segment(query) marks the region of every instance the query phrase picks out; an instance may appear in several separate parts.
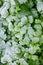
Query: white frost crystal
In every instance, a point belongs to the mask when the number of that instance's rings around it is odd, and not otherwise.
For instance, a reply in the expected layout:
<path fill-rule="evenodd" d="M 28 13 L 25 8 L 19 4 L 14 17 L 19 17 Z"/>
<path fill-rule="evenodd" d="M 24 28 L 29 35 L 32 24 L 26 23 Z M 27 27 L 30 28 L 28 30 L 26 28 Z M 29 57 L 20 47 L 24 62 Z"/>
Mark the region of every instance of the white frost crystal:
<path fill-rule="evenodd" d="M 12 60 L 10 56 L 8 55 L 3 55 L 5 56 L 1 58 L 1 62 L 4 63 L 8 62 L 12 62 Z"/>
<path fill-rule="evenodd" d="M 25 17 L 24 15 L 21 19 L 21 23 L 20 21 L 19 26 L 23 26 L 25 23 L 26 25 L 27 19 L 26 15 Z"/>
<path fill-rule="evenodd" d="M 27 18 L 28 17 L 24 16 L 21 18 L 21 22 L 25 23 L 23 22 L 27 21 Z"/>
<path fill-rule="evenodd" d="M 26 2 L 28 0 L 18 0 L 20 4 L 22 4 Z"/>
<path fill-rule="evenodd" d="M 11 8 L 10 7 L 10 6 L 9 2 L 5 2 L 3 5 L 3 9 L 5 7 L 7 9 Z"/>
<path fill-rule="evenodd" d="M 6 48 L 5 42 L 2 40 L 0 40 L 0 52 L 1 50 Z"/>
<path fill-rule="evenodd" d="M 15 0 L 10 0 L 11 4 L 11 6 L 15 6 Z"/>
<path fill-rule="evenodd" d="M 20 59 L 19 60 L 20 64 L 23 65 L 28 65 L 28 63 L 22 58 Z"/>
<path fill-rule="evenodd" d="M 29 23 L 33 23 L 33 16 L 28 16 L 29 20 Z"/>
<path fill-rule="evenodd" d="M 32 54 L 36 53 L 36 47 L 30 46 L 29 51 L 30 54 Z"/>
<path fill-rule="evenodd" d="M 9 22 L 8 28 L 11 32 L 13 30 L 13 26 L 11 22 Z"/>
<path fill-rule="evenodd" d="M 2 18 L 6 18 L 8 15 L 8 10 L 7 12 L 6 8 L 3 8 L 1 12 L 1 14 Z"/>
<path fill-rule="evenodd" d="M 26 32 L 27 27 L 25 25 L 20 31 L 21 34 L 25 34 Z"/>
<path fill-rule="evenodd" d="M 39 1 L 37 4 L 37 8 L 39 12 L 42 11 L 43 11 L 43 2 Z"/>
<path fill-rule="evenodd" d="M 0 28 L 0 38 L 4 39 L 5 41 L 6 37 L 6 34 L 4 34 L 5 30 L 2 28 Z"/>
<path fill-rule="evenodd" d="M 33 36 L 32 41 L 36 43 L 39 42 L 39 38 L 38 37 L 34 37 Z"/>

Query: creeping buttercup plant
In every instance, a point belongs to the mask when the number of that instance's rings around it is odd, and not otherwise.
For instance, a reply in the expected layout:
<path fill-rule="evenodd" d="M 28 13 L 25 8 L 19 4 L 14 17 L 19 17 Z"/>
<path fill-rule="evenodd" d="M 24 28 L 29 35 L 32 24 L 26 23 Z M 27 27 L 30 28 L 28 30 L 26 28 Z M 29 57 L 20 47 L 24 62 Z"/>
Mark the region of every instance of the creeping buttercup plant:
<path fill-rule="evenodd" d="M 43 65 L 43 0 L 0 0 L 0 65 Z"/>

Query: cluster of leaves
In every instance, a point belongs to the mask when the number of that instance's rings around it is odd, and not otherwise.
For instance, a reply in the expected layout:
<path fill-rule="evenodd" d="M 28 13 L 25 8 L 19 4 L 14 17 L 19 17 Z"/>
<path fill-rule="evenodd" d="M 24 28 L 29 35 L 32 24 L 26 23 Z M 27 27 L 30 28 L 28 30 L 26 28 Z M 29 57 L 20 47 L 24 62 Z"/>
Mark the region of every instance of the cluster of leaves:
<path fill-rule="evenodd" d="M 43 0 L 0 0 L 0 65 L 43 65 Z"/>

